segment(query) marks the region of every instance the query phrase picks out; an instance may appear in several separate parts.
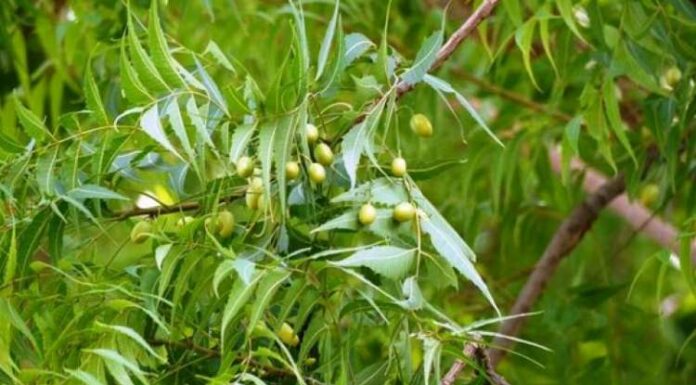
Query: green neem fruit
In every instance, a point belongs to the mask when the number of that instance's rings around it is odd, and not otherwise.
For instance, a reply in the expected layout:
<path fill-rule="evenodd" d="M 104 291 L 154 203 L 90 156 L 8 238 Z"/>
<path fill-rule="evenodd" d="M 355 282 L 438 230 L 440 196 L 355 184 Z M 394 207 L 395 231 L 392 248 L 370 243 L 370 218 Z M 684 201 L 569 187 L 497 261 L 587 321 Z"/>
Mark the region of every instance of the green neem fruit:
<path fill-rule="evenodd" d="M 319 132 L 318 128 L 314 125 L 310 123 L 309 122 L 306 126 L 305 130 L 305 134 L 308 142 L 311 144 L 315 143 L 319 138 Z"/>
<path fill-rule="evenodd" d="M 139 221 L 132 229 L 130 235 L 131 241 L 138 244 L 145 242 L 149 237 L 152 231 L 152 226 L 150 222 L 146 221 Z"/>
<path fill-rule="evenodd" d="M 286 177 L 289 180 L 293 180 L 297 178 L 299 176 L 300 172 L 300 167 L 298 162 L 292 161 L 288 161 L 290 162 L 287 162 L 285 167 Z"/>
<path fill-rule="evenodd" d="M 358 217 L 360 224 L 365 225 L 370 225 L 375 221 L 376 217 L 376 210 L 374 206 L 368 203 L 362 206 L 359 211 Z"/>
<path fill-rule="evenodd" d="M 293 329 L 289 324 L 284 322 L 281 326 L 280 330 L 277 333 L 277 335 L 281 341 L 287 345 L 292 346 L 297 346 L 299 343 L 299 338 L 295 333 Z"/>
<path fill-rule="evenodd" d="M 176 225 L 178 228 L 182 228 L 194 221 L 194 218 L 190 216 L 184 216 L 177 220 Z"/>
<path fill-rule="evenodd" d="M 401 177 L 405 175 L 407 170 L 407 164 L 404 158 L 400 157 L 396 157 L 398 158 L 394 158 L 391 164 L 391 173 L 396 177 Z"/>
<path fill-rule="evenodd" d="M 660 191 L 658 185 L 654 184 L 648 184 L 642 188 L 640 192 L 639 199 L 640 203 L 644 206 L 652 206 L 658 199 L 660 195 Z"/>
<path fill-rule="evenodd" d="M 393 218 L 398 222 L 405 222 L 409 221 L 414 218 L 416 211 L 414 207 L 411 203 L 407 202 L 402 202 L 397 205 L 394 209 L 393 214 Z"/>
<path fill-rule="evenodd" d="M 226 238 L 233 234 L 235 225 L 235 219 L 233 214 L 230 211 L 224 210 L 218 213 L 217 217 L 217 221 L 218 233 L 221 238 Z"/>
<path fill-rule="evenodd" d="M 236 164 L 236 168 L 237 174 L 241 177 L 245 178 L 251 176 L 254 171 L 254 163 L 253 159 L 247 156 L 242 156 L 237 160 Z"/>
<path fill-rule="evenodd" d="M 664 75 L 666 83 L 671 87 L 673 87 L 677 85 L 680 81 L 682 77 L 682 74 L 679 68 L 675 66 L 673 66 L 666 71 Z"/>
<path fill-rule="evenodd" d="M 321 164 L 317 163 L 312 163 L 309 167 L 309 177 L 311 181 L 317 184 L 323 183 L 326 178 L 326 173 L 325 169 Z"/>
<path fill-rule="evenodd" d="M 431 123 L 429 119 L 425 115 L 421 114 L 414 114 L 410 120 L 410 124 L 411 128 L 415 134 L 421 137 L 431 137 L 433 134 L 433 128 Z"/>
<path fill-rule="evenodd" d="M 314 152 L 314 156 L 316 161 L 324 166 L 329 166 L 333 163 L 334 155 L 332 149 L 328 145 L 324 143 L 319 143 L 315 148 Z"/>

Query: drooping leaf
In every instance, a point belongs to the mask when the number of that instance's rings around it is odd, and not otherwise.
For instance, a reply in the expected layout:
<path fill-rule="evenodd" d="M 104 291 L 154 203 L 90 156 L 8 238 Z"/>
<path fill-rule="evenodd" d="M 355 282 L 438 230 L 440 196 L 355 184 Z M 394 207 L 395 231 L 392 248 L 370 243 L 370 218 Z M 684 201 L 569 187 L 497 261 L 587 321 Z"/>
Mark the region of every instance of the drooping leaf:
<path fill-rule="evenodd" d="M 356 252 L 347 258 L 333 263 L 338 266 L 345 267 L 352 267 L 365 266 L 382 275 L 388 278 L 396 280 L 405 276 L 411 269 L 416 253 L 416 249 L 407 249 L 391 246 L 378 246 L 361 250 Z"/>
<path fill-rule="evenodd" d="M 253 136 L 255 125 L 251 124 L 244 124 L 237 127 L 234 131 L 232 136 L 230 149 L 229 154 L 229 162 L 235 162 L 243 155 L 244 155 L 251 140 Z"/>
<path fill-rule="evenodd" d="M 375 44 L 364 35 L 359 33 L 351 33 L 345 36 L 345 50 L 344 55 L 345 65 L 348 66 L 355 60 L 361 56 L 365 53 L 371 48 L 375 47 Z"/>
<path fill-rule="evenodd" d="M 129 338 L 134 341 L 149 353 L 153 356 L 159 359 L 160 361 L 165 362 L 166 360 L 158 354 L 155 351 L 145 339 L 137 332 L 133 329 L 127 326 L 112 324 L 104 324 L 97 321 L 96 325 L 101 328 L 113 331 L 123 335 Z"/>
<path fill-rule="evenodd" d="M 328 56 L 334 36 L 337 24 L 339 13 L 339 8 L 340 0 L 335 0 L 335 6 L 333 15 L 327 27 L 320 49 L 317 61 L 317 72 L 315 76 L 315 80 L 320 78 L 324 70 L 324 68 L 328 59 Z"/>
<path fill-rule="evenodd" d="M 539 87 L 534 76 L 531 64 L 531 53 L 534 34 L 536 27 L 536 19 L 532 18 L 523 24 L 517 31 L 515 35 L 515 40 L 517 45 L 522 52 L 523 62 L 529 76 L 535 88 L 539 89 Z"/>
<path fill-rule="evenodd" d="M 86 184 L 75 188 L 67 192 L 67 195 L 75 199 L 101 199 L 124 200 L 129 200 L 129 198 L 125 196 L 115 192 L 107 188 L 101 186 L 90 184 Z"/>
<path fill-rule="evenodd" d="M 100 381 L 96 377 L 89 373 L 79 369 L 74 370 L 66 369 L 66 372 L 76 379 L 80 381 L 86 385 L 105 385 Z"/>
<path fill-rule="evenodd" d="M 149 46 L 152 57 L 152 62 L 161 75 L 164 81 L 170 85 L 176 87 L 184 87 L 185 83 L 177 71 L 174 63 L 175 61 L 171 55 L 164 34 L 162 30 L 157 7 L 158 2 L 154 0 L 151 4 L 148 25 Z"/>
<path fill-rule="evenodd" d="M 267 273 L 260 282 L 256 291 L 256 298 L 252 306 L 251 313 L 247 327 L 247 335 L 250 335 L 258 322 L 261 318 L 264 311 L 265 311 L 276 292 L 290 275 L 290 272 L 283 269 L 277 269 Z"/>
<path fill-rule="evenodd" d="M 128 14 L 127 26 L 128 32 L 127 37 L 129 50 L 134 69 L 142 83 L 148 90 L 156 93 L 161 92 L 167 92 L 169 88 L 162 78 L 150 57 L 148 56 L 139 39 L 133 21 L 133 16 Z"/>
<path fill-rule="evenodd" d="M 422 308 L 425 304 L 425 300 L 423 296 L 417 281 L 417 277 L 413 276 L 404 280 L 402 287 L 402 293 L 405 299 L 399 301 L 399 305 L 408 310 L 418 310 Z"/>
<path fill-rule="evenodd" d="M 84 90 L 87 107 L 94 113 L 96 120 L 102 124 L 107 125 L 110 123 L 101 98 L 99 89 L 92 72 L 91 64 L 89 61 L 86 66 L 83 88 Z"/>
<path fill-rule="evenodd" d="M 374 126 L 376 126 L 380 119 L 386 102 L 386 98 L 382 98 L 371 110 L 362 122 L 354 126 L 343 138 L 342 145 L 342 156 L 345 168 L 351 183 L 351 189 L 357 182 L 357 171 L 361 156 L 366 151 L 366 143 L 372 139 L 368 136 Z"/>
<path fill-rule="evenodd" d="M 335 197 L 330 201 L 333 203 L 352 202 L 359 203 L 371 201 L 377 203 L 388 205 L 394 205 L 409 200 L 408 193 L 402 183 L 398 179 L 381 178 L 377 178 L 341 194 Z"/>
<path fill-rule="evenodd" d="M 287 195 L 287 179 L 285 169 L 286 163 L 291 160 L 290 157 L 292 149 L 292 139 L 296 137 L 297 121 L 294 116 L 284 116 L 279 120 L 274 139 L 274 159 L 276 167 L 276 177 L 278 181 L 278 192 L 281 208 L 281 212 L 285 215 Z"/>
<path fill-rule="evenodd" d="M 229 297 L 223 312 L 222 322 L 220 331 L 223 350 L 224 352 L 225 340 L 225 333 L 230 322 L 236 317 L 243 306 L 247 303 L 260 279 L 265 275 L 262 273 L 258 273 L 251 282 L 247 284 L 241 280 L 236 281 L 229 294 Z"/>
<path fill-rule="evenodd" d="M 159 144 L 177 157 L 183 160 L 183 159 L 169 140 L 161 124 L 160 119 L 159 112 L 157 104 L 155 104 L 143 114 L 140 120 L 140 125 L 145 133 Z"/>
<path fill-rule="evenodd" d="M 437 58 L 437 54 L 443 43 L 443 31 L 437 31 L 425 40 L 421 46 L 413 63 L 401 77 L 402 81 L 409 85 L 415 84 L 421 81 Z"/>
<path fill-rule="evenodd" d="M 50 135 L 48 130 L 43 121 L 23 105 L 16 96 L 13 98 L 15 110 L 20 123 L 25 130 L 26 134 L 38 142 L 43 142 L 46 136 Z"/>
<path fill-rule="evenodd" d="M 152 98 L 143 84 L 140 80 L 129 59 L 126 52 L 126 39 L 123 37 L 121 45 L 120 62 L 119 66 L 120 70 L 121 87 L 124 97 L 129 101 L 135 104 L 143 104 L 152 100 Z"/>

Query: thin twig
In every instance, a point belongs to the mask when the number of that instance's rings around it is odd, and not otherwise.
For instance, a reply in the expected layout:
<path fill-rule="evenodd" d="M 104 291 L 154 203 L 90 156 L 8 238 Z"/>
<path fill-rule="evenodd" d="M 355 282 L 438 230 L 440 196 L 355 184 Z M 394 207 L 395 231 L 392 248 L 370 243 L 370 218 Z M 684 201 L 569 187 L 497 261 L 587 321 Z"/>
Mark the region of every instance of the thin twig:
<path fill-rule="evenodd" d="M 466 367 L 468 363 L 473 363 L 475 368 L 485 379 L 489 384 L 496 385 L 510 385 L 503 377 L 496 373 L 488 355 L 486 348 L 482 343 L 482 339 L 478 336 L 474 336 L 474 339 L 465 345 L 463 350 L 464 360 L 458 359 L 455 361 L 441 381 L 441 385 L 453 385 L 459 375 Z"/>

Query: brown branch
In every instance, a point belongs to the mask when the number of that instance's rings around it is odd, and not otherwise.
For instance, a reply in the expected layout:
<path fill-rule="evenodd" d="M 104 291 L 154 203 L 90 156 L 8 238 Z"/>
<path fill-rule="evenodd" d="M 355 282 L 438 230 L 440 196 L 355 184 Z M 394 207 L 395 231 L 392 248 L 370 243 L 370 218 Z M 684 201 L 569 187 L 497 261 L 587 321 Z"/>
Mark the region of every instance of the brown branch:
<path fill-rule="evenodd" d="M 146 208 L 136 208 L 118 213 L 114 215 L 114 220 L 123 220 L 131 217 L 140 216 L 149 216 L 153 217 L 162 215 L 199 210 L 202 204 L 198 202 L 183 202 L 175 205 L 150 207 Z M 221 203 L 228 203 L 243 196 L 243 192 L 235 192 L 228 196 L 220 198 L 218 202 Z"/>
<path fill-rule="evenodd" d="M 510 385 L 503 377 L 496 373 L 484 345 L 480 337 L 475 336 L 473 341 L 469 342 L 464 346 L 463 353 L 465 360 L 457 359 L 450 368 L 445 376 L 441 379 L 441 385 L 453 385 L 461 372 L 466 368 L 467 362 L 474 362 L 476 370 L 492 385 Z"/>
<path fill-rule="evenodd" d="M 529 312 L 539 297 L 561 261 L 565 257 L 575 248 L 595 221 L 602 209 L 625 191 L 624 176 L 620 174 L 610 180 L 605 182 L 589 195 L 585 199 L 562 223 L 551 240 L 526 283 L 509 313 L 511 316 Z M 491 364 L 495 367 L 505 354 L 505 349 L 509 348 L 514 342 L 510 339 L 497 337 L 492 344 L 497 347 L 490 350 Z M 522 326 L 525 319 L 524 317 L 516 317 L 503 322 L 498 333 L 508 336 L 516 336 Z M 585 177 L 595 183 L 597 180 L 596 176 L 589 177 L 594 172 L 590 171 Z"/>

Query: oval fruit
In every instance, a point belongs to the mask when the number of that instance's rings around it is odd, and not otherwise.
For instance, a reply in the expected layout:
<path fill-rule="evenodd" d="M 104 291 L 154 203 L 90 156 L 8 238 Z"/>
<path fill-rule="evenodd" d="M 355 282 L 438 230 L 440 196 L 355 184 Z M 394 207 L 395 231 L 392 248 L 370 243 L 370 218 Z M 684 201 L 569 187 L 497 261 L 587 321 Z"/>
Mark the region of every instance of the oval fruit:
<path fill-rule="evenodd" d="M 433 134 L 433 128 L 431 123 L 429 119 L 425 115 L 421 114 L 414 114 L 410 120 L 410 124 L 411 128 L 415 134 L 421 137 L 431 137 Z"/>
<path fill-rule="evenodd" d="M 236 168 L 237 174 L 241 177 L 245 178 L 251 176 L 254 171 L 254 161 L 250 157 L 246 156 L 242 156 L 237 160 L 236 164 Z"/>
<path fill-rule="evenodd" d="M 361 225 L 370 225 L 375 221 L 376 217 L 376 210 L 374 206 L 368 203 L 362 206 L 359 211 L 358 215 L 358 219 Z"/>
<path fill-rule="evenodd" d="M 139 221 L 132 229 L 130 235 L 131 241 L 138 244 L 145 242 L 148 238 L 152 231 L 152 226 L 150 222 L 146 221 Z"/>
<path fill-rule="evenodd" d="M 287 162 L 285 167 L 286 177 L 288 180 L 292 180 L 297 179 L 300 173 L 300 168 L 298 162 L 292 161 L 288 161 L 290 162 Z"/>
<path fill-rule="evenodd" d="M 190 216 L 184 216 L 177 220 L 176 225 L 178 228 L 182 228 L 194 221 L 194 218 Z"/>
<path fill-rule="evenodd" d="M 409 221 L 414 218 L 416 211 L 414 207 L 411 203 L 407 202 L 402 202 L 397 205 L 394 209 L 393 214 L 393 218 L 398 222 L 405 222 Z"/>
<path fill-rule="evenodd" d="M 295 333 L 293 329 L 289 324 L 284 322 L 281 326 L 280 330 L 277 333 L 277 335 L 284 344 L 291 346 L 297 346 L 299 343 L 299 338 Z"/>
<path fill-rule="evenodd" d="M 308 142 L 311 144 L 315 143 L 319 138 L 319 133 L 318 128 L 314 125 L 310 123 L 309 122 L 306 126 L 305 130 L 305 134 Z"/>
<path fill-rule="evenodd" d="M 665 75 L 665 80 L 667 84 L 671 87 L 673 87 L 677 85 L 680 81 L 682 77 L 682 74 L 679 68 L 675 66 L 673 66 L 666 71 L 664 77 Z"/>
<path fill-rule="evenodd" d="M 401 177 L 405 175 L 407 170 L 407 164 L 404 158 L 400 157 L 396 157 L 398 158 L 394 158 L 391 164 L 391 173 L 396 177 Z"/>
<path fill-rule="evenodd" d="M 217 216 L 217 223 L 218 233 L 221 238 L 226 238 L 233 234 L 235 226 L 235 220 L 234 216 L 231 212 L 227 210 L 222 210 L 224 211 L 219 212 Z"/>
<path fill-rule="evenodd" d="M 309 177 L 312 182 L 319 184 L 323 182 L 326 178 L 326 173 L 325 169 L 321 164 L 317 163 L 312 163 L 309 168 Z"/>
<path fill-rule="evenodd" d="M 259 198 L 263 192 L 263 181 L 260 177 L 255 177 L 251 179 L 245 196 L 245 200 L 247 205 L 250 209 L 255 210 L 259 208 Z"/>
<path fill-rule="evenodd" d="M 314 153 L 314 157 L 317 162 L 324 166 L 330 166 L 333 162 L 334 157 L 332 149 L 328 145 L 324 143 L 319 143 L 315 148 Z"/>
<path fill-rule="evenodd" d="M 642 205 L 648 207 L 653 205 L 659 199 L 660 193 L 659 187 L 655 184 L 648 184 L 641 189 L 639 199 Z"/>

